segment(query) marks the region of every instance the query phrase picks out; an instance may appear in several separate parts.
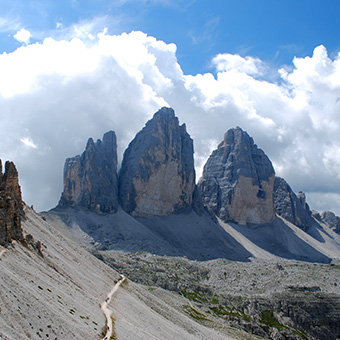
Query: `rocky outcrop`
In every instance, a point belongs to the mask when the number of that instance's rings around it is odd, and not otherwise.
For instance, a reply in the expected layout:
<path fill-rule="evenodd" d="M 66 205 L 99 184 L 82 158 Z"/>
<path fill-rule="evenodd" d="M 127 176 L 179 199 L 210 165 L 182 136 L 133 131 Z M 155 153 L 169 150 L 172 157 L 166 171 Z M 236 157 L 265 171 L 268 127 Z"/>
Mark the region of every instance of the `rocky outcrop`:
<path fill-rule="evenodd" d="M 231 129 L 225 134 L 223 142 L 219 144 L 217 149 L 212 153 L 204 167 L 203 174 L 199 184 L 201 192 L 203 203 L 209 211 L 216 215 L 225 221 L 232 221 L 242 224 L 263 224 L 272 222 L 275 218 L 275 214 L 273 204 L 273 190 L 275 174 L 273 167 L 269 159 L 262 150 L 255 145 L 253 140 L 245 131 L 238 127 L 234 129 Z"/>
<path fill-rule="evenodd" d="M 81 206 L 100 213 L 115 213 L 118 207 L 118 190 L 117 167 L 117 145 L 115 132 L 111 131 L 104 134 L 103 140 L 97 140 L 96 144 L 91 137 L 88 141 L 85 150 L 81 155 L 66 159 L 64 169 L 64 188 L 59 203 L 59 207 L 76 206 Z"/>
<path fill-rule="evenodd" d="M 273 195 L 275 212 L 280 216 L 304 230 L 306 231 L 314 222 L 309 206 L 306 202 L 306 198 L 304 193 L 300 192 L 296 195 L 292 190 L 286 181 L 282 178 L 276 176 L 274 184 L 274 193 Z"/>
<path fill-rule="evenodd" d="M 319 221 L 328 225 L 331 229 L 340 234 L 340 217 L 335 215 L 333 212 L 329 211 L 325 211 L 321 213 L 321 214 L 315 211 L 313 211 L 313 217 L 317 219 Z"/>
<path fill-rule="evenodd" d="M 14 240 L 22 242 L 24 241 L 23 232 L 21 225 L 22 218 L 25 216 L 23 209 L 23 204 L 20 186 L 19 183 L 17 170 L 13 162 L 7 161 L 5 165 L 5 174 L 2 173 L 2 164 L 0 159 L 0 245 L 7 246 Z"/>
<path fill-rule="evenodd" d="M 138 133 L 125 151 L 119 178 L 119 196 L 121 205 L 125 211 L 134 216 L 146 217 L 153 216 L 165 216 L 191 210 L 195 185 L 195 175 L 193 155 L 193 142 L 186 130 L 185 124 L 180 126 L 173 109 L 163 107 L 148 121 L 143 129 Z"/>

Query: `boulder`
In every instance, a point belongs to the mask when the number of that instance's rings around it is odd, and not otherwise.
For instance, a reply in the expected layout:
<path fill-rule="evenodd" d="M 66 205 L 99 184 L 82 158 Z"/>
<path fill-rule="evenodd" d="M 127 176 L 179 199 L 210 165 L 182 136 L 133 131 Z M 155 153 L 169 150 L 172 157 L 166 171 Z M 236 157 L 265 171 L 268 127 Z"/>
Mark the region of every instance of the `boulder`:
<path fill-rule="evenodd" d="M 114 131 L 110 131 L 104 134 L 102 142 L 99 138 L 95 144 L 91 137 L 87 143 L 85 151 L 81 155 L 66 159 L 64 169 L 64 188 L 59 203 L 58 207 L 77 206 L 84 207 L 90 210 L 100 213 L 116 213 L 118 206 L 118 189 L 117 166 L 117 149 L 116 136 Z"/>
<path fill-rule="evenodd" d="M 238 127 L 231 129 L 224 135 L 224 139 L 212 153 L 204 167 L 203 174 L 199 182 L 203 203 L 210 212 L 225 221 L 232 221 L 242 224 L 263 224 L 272 222 L 275 218 L 275 214 L 273 204 L 273 190 L 275 174 L 273 167 L 269 159 L 262 150 L 255 145 L 253 139 L 244 131 Z"/>
<path fill-rule="evenodd" d="M 173 109 L 162 107 L 135 137 L 125 151 L 119 176 L 119 197 L 122 208 L 133 216 L 145 217 L 156 216 L 165 216 L 184 212 L 188 212 L 192 209 L 193 195 L 195 188 L 195 175 L 193 153 L 193 142 L 186 130 L 185 124 L 180 125 Z"/>
<path fill-rule="evenodd" d="M 22 200 L 21 189 L 19 184 L 18 173 L 14 163 L 7 161 L 5 164 L 5 174 L 2 173 L 2 163 L 0 159 L 0 244 L 4 246 L 8 245 L 14 240 L 24 242 L 23 231 L 21 226 L 21 222 L 25 215 L 23 208 L 24 205 Z"/>
<path fill-rule="evenodd" d="M 300 228 L 305 231 L 314 223 L 314 218 L 313 220 L 312 214 L 308 205 L 306 202 L 306 198 L 304 193 L 300 191 L 297 195 L 294 193 L 286 181 L 282 178 L 276 176 L 274 184 L 274 209 L 277 214 Z"/>

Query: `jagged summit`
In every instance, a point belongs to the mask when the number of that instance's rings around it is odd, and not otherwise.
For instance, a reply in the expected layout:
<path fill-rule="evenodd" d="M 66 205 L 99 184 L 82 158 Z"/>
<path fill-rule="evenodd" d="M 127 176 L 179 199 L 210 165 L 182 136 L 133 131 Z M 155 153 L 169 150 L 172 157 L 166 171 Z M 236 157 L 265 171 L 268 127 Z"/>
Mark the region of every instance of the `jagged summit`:
<path fill-rule="evenodd" d="M 119 177 L 119 196 L 121 205 L 125 211 L 134 216 L 165 216 L 191 210 L 193 194 L 195 187 L 195 175 L 193 153 L 193 142 L 188 133 L 184 124 L 180 126 L 172 108 L 162 107 L 135 137 L 125 152 Z"/>
<path fill-rule="evenodd" d="M 90 137 L 87 143 L 85 151 L 81 155 L 66 159 L 64 169 L 64 188 L 59 203 L 59 207 L 74 206 L 81 206 L 97 212 L 110 213 L 116 212 L 118 205 L 117 157 L 117 145 L 115 131 L 110 131 L 104 134 L 102 141 L 98 139 L 96 143 Z"/>
<path fill-rule="evenodd" d="M 14 240 L 23 242 L 24 240 L 23 231 L 21 225 L 21 220 L 25 215 L 23 209 L 23 204 L 17 169 L 16 168 L 13 162 L 7 161 L 5 164 L 5 173 L 2 172 L 2 163 L 0 159 L 0 245 L 6 246 Z"/>
<path fill-rule="evenodd" d="M 269 159 L 262 150 L 258 148 L 251 137 L 244 131 L 241 128 L 238 127 L 228 130 L 224 136 L 224 140 L 219 144 L 217 149 L 212 153 L 204 167 L 203 174 L 199 184 L 204 205 L 213 213 L 225 221 L 233 221 L 242 224 L 262 224 L 271 222 L 275 219 L 275 215 L 273 205 L 273 188 L 275 173 L 272 165 Z"/>
<path fill-rule="evenodd" d="M 274 208 L 277 214 L 304 230 L 308 230 L 311 225 L 313 225 L 314 221 L 312 214 L 306 201 L 305 193 L 300 192 L 296 195 L 292 190 L 286 181 L 282 178 L 276 176 L 274 184 L 274 193 L 273 197 L 274 201 Z"/>

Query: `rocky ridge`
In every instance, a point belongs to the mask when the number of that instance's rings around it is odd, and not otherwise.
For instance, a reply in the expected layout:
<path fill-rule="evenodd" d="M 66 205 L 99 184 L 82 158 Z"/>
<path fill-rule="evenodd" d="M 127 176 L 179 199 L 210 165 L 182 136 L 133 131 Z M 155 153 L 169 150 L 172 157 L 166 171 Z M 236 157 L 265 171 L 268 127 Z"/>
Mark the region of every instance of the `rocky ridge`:
<path fill-rule="evenodd" d="M 335 215 L 333 212 L 329 211 L 325 211 L 320 214 L 319 212 L 313 211 L 313 213 L 312 214 L 315 219 L 323 223 L 324 223 L 337 233 L 340 234 L 340 217 Z"/>
<path fill-rule="evenodd" d="M 0 159 L 0 245 L 7 246 L 14 240 L 23 242 L 24 240 L 23 231 L 21 226 L 21 222 L 25 215 L 23 208 L 23 204 L 17 170 L 13 162 L 6 161 L 5 166 L 5 173 L 2 172 L 2 163 Z"/>
<path fill-rule="evenodd" d="M 117 166 L 117 149 L 116 136 L 114 131 L 110 131 L 104 134 L 102 142 L 99 138 L 95 144 L 91 137 L 87 143 L 85 151 L 81 155 L 66 159 L 64 169 L 64 188 L 59 203 L 59 207 L 76 206 L 81 206 L 100 213 L 113 213 L 117 211 L 118 203 L 118 189 Z"/>
<path fill-rule="evenodd" d="M 273 191 L 275 172 L 269 159 L 262 150 L 255 145 L 253 139 L 244 131 L 238 127 L 237 128 L 228 130 L 218 148 L 212 153 L 204 167 L 203 174 L 199 184 L 201 192 L 203 203 L 209 211 L 221 218 L 225 222 L 232 221 L 242 224 L 263 224 L 272 222 L 275 218 L 275 214 L 273 204 Z"/>
<path fill-rule="evenodd" d="M 185 124 L 180 126 L 178 119 L 175 115 L 173 109 L 163 107 L 148 121 L 143 129 L 138 133 L 125 151 L 119 176 L 119 197 L 122 208 L 133 216 L 145 217 L 152 216 L 165 216 L 190 211 L 192 207 L 195 184 L 195 175 L 193 153 L 193 142 L 186 130 Z"/>
<path fill-rule="evenodd" d="M 274 208 L 276 213 L 288 221 L 306 231 L 315 221 L 312 216 L 312 214 L 306 201 L 306 197 L 304 193 L 300 192 L 296 195 L 292 190 L 286 181 L 282 178 L 276 176 L 274 183 L 274 193 L 273 197 L 274 203 Z"/>

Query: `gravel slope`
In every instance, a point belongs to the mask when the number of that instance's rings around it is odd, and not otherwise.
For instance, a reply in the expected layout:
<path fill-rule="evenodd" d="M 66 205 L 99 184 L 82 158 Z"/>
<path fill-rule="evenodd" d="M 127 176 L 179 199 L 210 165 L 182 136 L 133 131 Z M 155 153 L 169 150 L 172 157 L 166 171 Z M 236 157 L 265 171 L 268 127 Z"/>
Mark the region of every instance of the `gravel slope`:
<path fill-rule="evenodd" d="M 69 239 L 58 229 L 48 223 L 30 208 L 25 207 L 27 219 L 23 224 L 24 231 L 42 243 L 42 256 L 33 249 L 17 243 L 7 249 L 0 247 L 0 339 L 10 340 L 25 339 L 51 339 L 55 340 L 84 339 L 101 339 L 106 323 L 105 316 L 99 307 L 119 278 L 118 273 Z M 117 339 L 248 339 L 255 339 L 239 331 L 220 326 L 215 330 L 204 326 L 188 315 L 184 310 L 190 305 L 190 301 L 178 295 L 163 291 L 157 295 L 143 287 L 127 280 L 114 296 L 109 305 L 115 319 L 115 335 Z"/>

